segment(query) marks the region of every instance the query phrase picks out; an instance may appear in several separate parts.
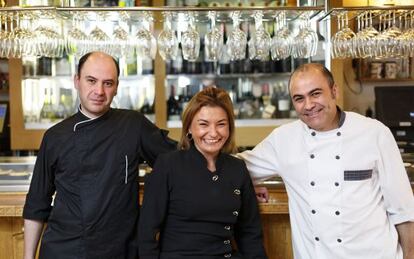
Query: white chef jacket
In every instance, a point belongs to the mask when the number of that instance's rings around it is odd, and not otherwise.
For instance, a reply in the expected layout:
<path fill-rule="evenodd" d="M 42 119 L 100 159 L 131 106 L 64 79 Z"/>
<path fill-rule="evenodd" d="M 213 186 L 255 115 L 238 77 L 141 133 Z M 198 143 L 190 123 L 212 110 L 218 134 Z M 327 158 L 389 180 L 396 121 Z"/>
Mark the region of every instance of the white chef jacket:
<path fill-rule="evenodd" d="M 295 258 L 306 259 L 339 259 L 343 258 L 362 259 L 402 259 L 402 250 L 398 242 L 398 235 L 395 225 L 407 221 L 414 221 L 414 196 L 397 145 L 389 129 L 380 122 L 352 112 L 341 112 L 341 116 L 339 128 L 324 132 L 319 132 L 311 129 L 300 120 L 284 125 L 276 129 L 251 151 L 246 151 L 238 155 L 244 159 L 251 174 L 252 179 L 256 182 L 278 175 L 283 178 L 288 195 L 294 254 Z"/>

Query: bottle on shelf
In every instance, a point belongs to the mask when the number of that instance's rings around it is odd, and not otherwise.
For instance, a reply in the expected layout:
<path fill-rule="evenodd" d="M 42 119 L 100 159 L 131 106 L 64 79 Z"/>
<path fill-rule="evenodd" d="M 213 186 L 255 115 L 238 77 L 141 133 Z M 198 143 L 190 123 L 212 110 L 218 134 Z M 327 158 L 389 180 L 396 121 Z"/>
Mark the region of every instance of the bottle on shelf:
<path fill-rule="evenodd" d="M 262 118 L 265 119 L 270 119 L 274 115 L 276 108 L 271 102 L 271 98 L 269 88 L 269 83 L 264 83 L 262 86 L 262 96 L 263 104 L 264 108 L 262 112 Z"/>
<path fill-rule="evenodd" d="M 183 71 L 183 59 L 181 49 L 179 49 L 177 56 L 174 60 L 171 60 L 172 74 L 180 74 L 184 72 L 184 73 L 187 71 Z"/>
<path fill-rule="evenodd" d="M 68 112 L 65 106 L 66 101 L 66 97 L 63 93 L 62 95 L 61 93 L 60 98 L 58 105 L 56 109 L 55 115 L 56 119 L 64 119 L 68 116 Z"/>
<path fill-rule="evenodd" d="M 133 109 L 133 106 L 131 101 L 130 92 L 130 87 L 128 86 L 126 87 L 122 87 L 120 90 L 119 88 L 120 92 L 121 95 L 119 101 L 119 108 L 126 109 Z"/>
<path fill-rule="evenodd" d="M 145 75 L 149 74 L 153 74 L 154 73 L 153 66 L 153 60 L 149 58 L 143 58 L 145 59 L 141 59 L 142 70 L 141 74 Z"/>
<path fill-rule="evenodd" d="M 290 117 L 291 103 L 289 94 L 287 90 L 287 86 L 285 84 L 281 83 L 279 83 L 278 90 L 277 109 L 277 117 L 280 118 L 288 118 Z"/>
<path fill-rule="evenodd" d="M 185 109 L 188 103 L 192 97 L 191 90 L 192 86 L 191 85 L 187 85 L 184 89 L 184 93 L 180 99 L 180 107 L 181 113 Z"/>
<path fill-rule="evenodd" d="M 252 73 L 252 62 L 249 57 L 249 48 L 247 44 L 246 43 L 245 49 L 246 47 L 246 58 L 242 60 L 243 65 L 242 66 L 242 72 L 247 74 Z M 247 36 L 247 42 L 251 41 L 250 40 L 251 34 L 249 23 L 249 21 L 245 21 L 247 22 L 243 22 L 242 25 L 243 31 L 245 31 Z"/>
<path fill-rule="evenodd" d="M 144 96 L 144 102 L 140 109 L 140 112 L 146 116 L 150 121 L 154 122 L 155 121 L 155 117 L 154 100 L 151 104 L 150 102 L 150 99 L 148 94 L 147 93 L 147 88 L 144 88 L 143 94 Z"/>
<path fill-rule="evenodd" d="M 173 121 L 180 120 L 180 105 L 177 99 L 176 94 L 175 87 L 176 86 L 172 85 L 170 87 L 170 93 L 169 97 L 167 101 L 167 110 L 168 120 Z"/>
<path fill-rule="evenodd" d="M 52 88 L 45 88 L 44 93 L 45 94 L 44 101 L 42 107 L 40 111 L 40 122 L 43 123 L 49 123 L 55 120 L 55 115 L 52 103 L 52 97 L 53 95 Z"/>

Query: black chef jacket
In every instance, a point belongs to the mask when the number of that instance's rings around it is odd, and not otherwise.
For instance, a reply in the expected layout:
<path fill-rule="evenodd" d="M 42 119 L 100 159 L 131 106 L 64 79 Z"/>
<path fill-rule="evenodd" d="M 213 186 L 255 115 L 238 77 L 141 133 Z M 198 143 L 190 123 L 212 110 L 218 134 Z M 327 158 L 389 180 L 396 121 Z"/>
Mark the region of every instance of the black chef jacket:
<path fill-rule="evenodd" d="M 27 195 L 23 213 L 25 219 L 47 221 L 47 227 L 42 238 L 40 253 L 40 259 L 74 259 L 91 258 L 95 259 L 114 258 L 137 258 L 137 228 L 139 212 L 138 195 L 138 167 L 140 160 L 145 159 L 151 166 L 158 154 L 176 149 L 175 143 L 167 138 L 166 132 L 157 128 L 140 113 L 128 110 L 110 109 L 107 113 L 95 119 L 89 119 L 80 112 L 50 128 L 45 134 L 37 158 L 29 191 Z M 55 192 L 54 205 L 51 206 L 52 196 Z"/>
<path fill-rule="evenodd" d="M 261 223 L 254 189 L 244 162 L 239 159 L 227 154 L 220 154 L 217 159 L 215 172 L 208 171 L 207 162 L 203 155 L 193 146 L 187 151 L 178 151 L 160 155 L 151 174 L 146 177 L 144 197 L 139 224 L 139 250 L 141 259 L 194 259 L 233 258 L 267 258 L 263 246 Z M 237 245 L 239 252 L 235 252 L 231 240 L 234 240 Z M 156 233 L 160 231 L 159 242 L 156 241 Z"/>

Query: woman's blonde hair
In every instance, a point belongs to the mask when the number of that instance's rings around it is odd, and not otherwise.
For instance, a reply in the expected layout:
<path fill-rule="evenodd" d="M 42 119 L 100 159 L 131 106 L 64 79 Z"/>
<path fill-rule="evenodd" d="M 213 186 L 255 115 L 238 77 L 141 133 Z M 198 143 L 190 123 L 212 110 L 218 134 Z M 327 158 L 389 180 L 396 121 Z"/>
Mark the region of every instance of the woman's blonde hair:
<path fill-rule="evenodd" d="M 192 139 L 188 137 L 189 129 L 194 118 L 201 108 L 206 106 L 213 107 L 219 107 L 223 109 L 226 113 L 228 118 L 229 128 L 229 136 L 221 151 L 225 153 L 236 153 L 237 151 L 235 140 L 235 124 L 233 107 L 232 102 L 228 94 L 225 90 L 219 88 L 213 87 L 207 87 L 192 97 L 182 114 L 182 129 L 181 138 L 179 144 L 179 149 L 188 150 L 190 147 Z"/>

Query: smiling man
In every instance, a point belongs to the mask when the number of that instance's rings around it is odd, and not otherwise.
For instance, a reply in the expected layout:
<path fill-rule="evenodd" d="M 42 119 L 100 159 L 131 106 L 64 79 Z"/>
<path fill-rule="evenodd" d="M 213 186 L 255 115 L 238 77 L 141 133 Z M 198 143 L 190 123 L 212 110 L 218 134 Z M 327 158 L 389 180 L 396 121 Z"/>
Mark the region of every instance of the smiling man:
<path fill-rule="evenodd" d="M 80 58 L 77 73 L 74 78 L 74 84 L 81 102 L 77 113 L 47 130 L 45 134 L 39 151 L 23 213 L 25 225 L 25 246 L 24 259 L 31 259 L 35 257 L 36 250 L 45 221 L 47 225 L 42 237 L 39 257 L 43 259 L 54 259 L 58 258 L 75 259 L 100 258 L 134 259 L 138 257 L 137 233 L 139 212 L 138 195 L 138 165 L 143 159 L 152 166 L 158 154 L 176 149 L 176 143 L 169 139 L 166 132 L 159 129 L 137 111 L 110 108 L 111 103 L 118 90 L 119 65 L 111 56 L 101 52 L 91 52 Z M 55 195 L 52 207 L 52 195 Z"/>
<path fill-rule="evenodd" d="M 338 89 L 329 70 L 319 64 L 306 64 L 297 68 L 291 76 L 289 86 L 292 102 L 300 120 L 284 125 L 276 129 L 252 150 L 238 154 L 245 160 L 253 181 L 258 182 L 277 175 L 283 178 L 289 198 L 289 203 L 294 255 L 298 259 L 343 259 L 347 258 L 358 259 L 374 258 L 383 259 L 414 259 L 414 197 L 397 145 L 389 129 L 380 122 L 352 112 L 344 112 L 336 104 Z"/>

